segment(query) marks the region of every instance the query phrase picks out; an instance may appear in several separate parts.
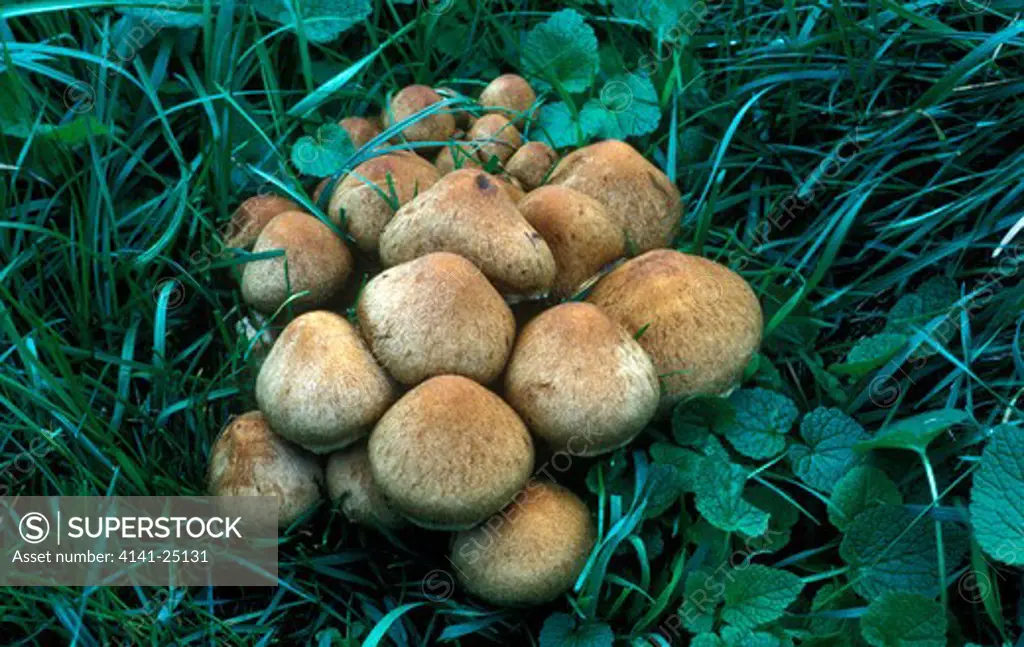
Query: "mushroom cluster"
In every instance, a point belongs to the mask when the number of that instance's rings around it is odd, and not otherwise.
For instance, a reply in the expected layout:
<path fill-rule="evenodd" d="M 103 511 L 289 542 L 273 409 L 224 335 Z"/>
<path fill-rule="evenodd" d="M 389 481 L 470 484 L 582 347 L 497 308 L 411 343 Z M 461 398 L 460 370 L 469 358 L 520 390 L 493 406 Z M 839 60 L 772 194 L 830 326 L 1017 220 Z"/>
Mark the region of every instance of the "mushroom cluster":
<path fill-rule="evenodd" d="M 665 174 L 624 141 L 607 140 L 560 155 L 541 141 L 524 142 L 538 98 L 526 80 L 508 73 L 490 83 L 475 102 L 449 88 L 411 85 L 394 94 L 379 120 L 348 116 L 339 123 L 367 159 L 339 178 L 321 184 L 315 196 L 327 217 L 323 220 L 282 196 L 255 196 L 238 207 L 228 244 L 270 253 L 245 264 L 241 280 L 244 301 L 264 316 L 291 318 L 273 343 L 258 372 L 254 394 L 259 408 L 232 421 L 212 446 L 208 485 L 213 494 L 275 494 L 280 524 L 293 524 L 315 505 L 323 488 L 350 522 L 394 530 L 409 526 L 454 532 L 450 556 L 466 591 L 496 605 L 529 605 L 553 599 L 573 585 L 595 543 L 596 528 L 582 499 L 562 486 L 533 477 L 537 450 L 590 458 L 624 447 L 683 398 L 729 394 L 762 341 L 762 313 L 757 297 L 742 277 L 717 262 L 670 249 L 682 217 L 681 194 Z M 355 299 L 346 299 L 346 283 L 351 275 L 367 277 Z"/>

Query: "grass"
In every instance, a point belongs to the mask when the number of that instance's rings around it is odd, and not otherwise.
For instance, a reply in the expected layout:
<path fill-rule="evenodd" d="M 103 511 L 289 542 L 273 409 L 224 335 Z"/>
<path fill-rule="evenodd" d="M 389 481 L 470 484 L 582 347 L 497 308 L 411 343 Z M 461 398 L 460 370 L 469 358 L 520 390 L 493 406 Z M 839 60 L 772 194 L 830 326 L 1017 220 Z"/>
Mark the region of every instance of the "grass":
<path fill-rule="evenodd" d="M 241 198 L 270 185 L 313 208 L 312 184 L 288 163 L 291 144 L 326 121 L 379 111 L 387 93 L 412 82 L 449 85 L 470 93 L 501 72 L 518 70 L 519 37 L 563 3 L 459 2 L 447 13 L 378 1 L 369 17 L 325 46 L 232 2 L 198 4 L 203 26 L 138 34 L 107 1 L 33 2 L 0 7 L 0 180 L 0 459 L 0 483 L 11 494 L 201 494 L 210 442 L 229 415 L 252 409 L 255 358 L 235 326 L 248 312 L 236 284 L 242 257 L 224 249 L 218 233 Z M 764 2 L 715 4 L 683 45 L 661 47 L 644 25 L 597 3 L 575 4 L 599 34 L 603 71 L 619 74 L 659 55 L 652 77 L 663 115 L 658 131 L 631 142 L 679 183 L 687 206 L 678 247 L 728 263 L 752 283 L 765 308 L 766 338 L 756 382 L 774 384 L 805 412 L 819 405 L 838 407 L 870 430 L 923 410 L 967 409 L 980 429 L 1019 419 L 1024 365 L 1021 350 L 1024 285 L 1019 276 L 1020 249 L 1003 239 L 1024 217 L 1024 28 L 1013 2 L 868 2 Z M 693 533 L 698 516 L 684 504 L 649 519 L 648 443 L 670 438 L 668 426 L 655 426 L 631 454 L 575 466 L 565 478 L 581 493 L 588 470 L 603 539 L 576 594 L 539 609 L 495 611 L 451 589 L 440 533 L 380 534 L 348 525 L 326 504 L 281 539 L 281 587 L 274 589 L 5 589 L 0 627 L 9 644 L 400 644 L 536 644 L 544 618 L 556 611 L 609 624 L 622 644 L 653 644 L 668 620 L 682 601 L 684 576 L 733 547 L 738 537 Z M 778 489 L 798 512 L 800 532 L 766 560 L 810 581 L 841 579 L 837 532 L 824 522 L 827 499 L 793 479 L 783 463 L 759 462 L 758 482 Z M 950 515 L 965 507 L 981 435 L 946 436 L 929 450 L 938 483 L 917 456 L 885 456 L 908 502 Z M 894 304 L 937 276 L 956 286 L 956 298 L 946 308 L 917 318 L 906 342 L 879 366 L 856 376 L 830 371 L 861 338 L 881 331 Z M 1018 571 L 994 567 L 995 592 L 978 601 L 949 590 L 948 610 L 957 620 L 957 638 L 991 646 L 1020 634 Z M 786 627 L 796 633 L 809 607 L 801 603 Z M 848 617 L 861 615 L 868 601 L 859 600 Z"/>

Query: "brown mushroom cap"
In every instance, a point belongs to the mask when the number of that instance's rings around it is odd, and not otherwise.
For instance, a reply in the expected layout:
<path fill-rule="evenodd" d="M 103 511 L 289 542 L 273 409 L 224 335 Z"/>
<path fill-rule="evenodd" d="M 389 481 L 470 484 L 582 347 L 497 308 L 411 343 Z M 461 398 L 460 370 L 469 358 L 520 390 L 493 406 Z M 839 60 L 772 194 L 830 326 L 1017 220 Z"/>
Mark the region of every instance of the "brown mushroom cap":
<path fill-rule="evenodd" d="M 565 303 L 545 311 L 527 324 L 516 342 L 505 378 L 505 397 L 534 433 L 549 443 L 554 450 L 567 450 L 573 455 L 594 456 L 617 449 L 635 438 L 655 415 L 660 397 L 658 376 L 652 361 L 629 333 L 595 306 L 587 303 Z"/>
<path fill-rule="evenodd" d="M 347 117 L 340 120 L 337 124 L 345 130 L 356 149 L 361 148 L 377 136 L 381 134 L 381 131 L 375 122 L 363 117 Z"/>
<path fill-rule="evenodd" d="M 479 170 L 461 169 L 446 175 L 427 191 L 422 193 L 399 210 L 385 228 L 380 238 L 380 257 L 385 265 L 393 266 L 436 251 L 449 251 L 463 256 L 475 264 L 501 292 L 506 294 L 529 295 L 544 293 L 550 288 L 555 276 L 555 261 L 545 241 L 524 219 L 507 193 L 493 176 Z"/>
<path fill-rule="evenodd" d="M 533 480 L 529 487 L 519 492 L 506 508 L 478 527 L 458 534 L 452 547 L 451 560 L 461 584 L 472 594 L 492 604 L 506 606 L 521 606 L 541 604 L 553 600 L 570 589 L 582 571 L 596 540 L 596 531 L 586 505 L 572 492 L 558 485 Z"/>
<path fill-rule="evenodd" d="M 475 121 L 468 133 L 470 139 L 480 161 L 486 163 L 494 156 L 503 164 L 509 159 L 523 143 L 521 135 L 516 127 L 509 122 L 504 116 L 492 113 L 481 117 Z"/>
<path fill-rule="evenodd" d="M 546 143 L 535 141 L 526 143 L 519 148 L 506 163 L 505 167 L 508 174 L 520 181 L 525 190 L 532 191 L 541 185 L 557 159 L 557 153 Z"/>
<path fill-rule="evenodd" d="M 242 277 L 242 294 L 245 301 L 265 314 L 272 314 L 283 305 L 290 295 L 308 290 L 309 293 L 291 302 L 298 308 L 303 310 L 326 306 L 341 292 L 352 270 L 353 260 L 343 240 L 315 216 L 299 211 L 290 211 L 276 216 L 262 231 L 253 248 L 254 253 L 283 249 L 285 254 L 246 263 Z"/>
<path fill-rule="evenodd" d="M 476 150 L 475 145 L 469 142 L 453 140 L 441 149 L 434 160 L 434 165 L 442 176 L 460 168 L 482 168 L 482 164 L 476 156 Z"/>
<path fill-rule="evenodd" d="M 436 529 L 458 529 L 471 527 L 502 508 L 526 482 L 533 468 L 534 451 L 529 432 L 514 411 L 497 396 L 475 382 L 460 376 L 439 376 L 427 380 L 409 391 L 385 413 L 372 432 L 369 443 L 369 455 L 374 478 L 393 505 L 416 525 Z"/>
<path fill-rule="evenodd" d="M 212 496 L 276 496 L 278 504 L 277 517 L 279 526 L 289 525 L 320 500 L 320 491 L 324 473 L 316 458 L 275 434 L 264 416 L 258 411 L 251 411 L 231 420 L 218 436 L 211 450 L 207 473 L 208 490 Z"/>
<path fill-rule="evenodd" d="M 622 228 L 611 220 L 602 204 L 586 195 L 563 186 L 548 185 L 532 191 L 519 203 L 518 208 L 529 223 L 538 231 L 548 244 L 554 256 L 557 268 L 556 278 L 551 293 L 560 298 L 572 296 L 585 282 L 596 274 L 607 264 L 625 255 L 625 238 Z"/>
<path fill-rule="evenodd" d="M 536 100 L 536 94 L 527 81 L 520 76 L 513 74 L 505 74 L 494 79 L 482 92 L 478 101 L 481 106 L 495 108 L 502 108 L 502 111 L 507 117 L 521 122 Z"/>
<path fill-rule="evenodd" d="M 352 325 L 341 316 L 325 311 L 314 311 L 299 316 L 285 327 L 262 366 L 256 384 L 256 397 L 259 407 L 278 434 L 316 453 L 325 453 L 343 448 L 364 437 L 394 399 L 393 387 Z"/>
<path fill-rule="evenodd" d="M 394 204 L 400 207 L 431 187 L 440 177 L 440 173 L 428 162 L 417 155 L 392 153 L 372 158 L 360 164 L 345 176 L 332 193 L 327 212 L 333 223 L 345 227 L 362 251 L 373 252 L 377 250 L 380 234 L 395 212 Z"/>
<path fill-rule="evenodd" d="M 328 458 L 326 470 L 326 483 L 329 496 L 334 501 L 340 500 L 342 513 L 353 523 L 377 526 L 394 529 L 406 525 L 404 518 L 393 508 L 373 479 L 366 446 L 364 442 L 344 450 L 332 453 Z"/>
<path fill-rule="evenodd" d="M 411 85 L 402 89 L 392 97 L 389 108 L 382 115 L 383 125 L 388 128 L 443 100 L 441 96 L 430 87 L 422 85 Z M 408 125 L 402 130 L 402 134 L 407 140 L 415 142 L 434 142 L 448 140 L 455 131 L 455 118 L 449 111 L 442 110 Z"/>
<path fill-rule="evenodd" d="M 259 194 L 251 197 L 242 202 L 233 214 L 229 223 L 224 237 L 226 246 L 247 249 L 254 244 L 262 231 L 273 218 L 282 213 L 290 211 L 301 211 L 302 207 L 290 199 L 270 194 Z"/>
<path fill-rule="evenodd" d="M 433 376 L 444 374 L 462 375 L 485 384 L 495 380 L 504 368 L 515 337 L 515 319 L 509 307 L 480 271 L 469 261 L 455 254 L 438 251 L 386 270 L 374 277 L 362 291 L 357 308 L 360 329 L 381 365 L 400 383 L 411 385 Z"/>
<path fill-rule="evenodd" d="M 628 144 L 617 140 L 607 140 L 579 149 L 562 159 L 549 177 L 549 184 L 560 185 L 575 189 L 593 198 L 605 206 L 609 217 L 626 230 L 628 239 L 639 253 L 670 245 L 678 230 L 682 215 L 680 193 L 663 172 L 649 162 Z"/>
<path fill-rule="evenodd" d="M 710 260 L 670 250 L 655 250 L 630 260 L 602 278 L 588 298 L 633 335 L 643 332 L 638 341 L 653 359 L 662 381 L 662 412 L 681 399 L 689 396 L 722 394 L 735 385 L 760 344 L 763 324 L 760 305 L 753 291 L 743 278 L 728 268 Z"/>

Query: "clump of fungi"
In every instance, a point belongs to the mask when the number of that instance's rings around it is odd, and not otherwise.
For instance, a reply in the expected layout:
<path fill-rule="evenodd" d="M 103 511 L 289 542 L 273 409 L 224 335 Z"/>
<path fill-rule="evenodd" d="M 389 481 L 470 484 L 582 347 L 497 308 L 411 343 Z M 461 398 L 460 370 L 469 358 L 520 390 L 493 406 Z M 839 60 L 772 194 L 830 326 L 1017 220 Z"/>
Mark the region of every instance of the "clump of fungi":
<path fill-rule="evenodd" d="M 527 81 L 508 73 L 488 84 L 475 103 L 454 89 L 412 85 L 395 92 L 379 118 L 347 117 L 339 123 L 360 150 L 361 162 L 344 174 L 321 183 L 314 198 L 323 214 L 314 216 L 289 197 L 263 195 L 247 199 L 234 214 L 228 245 L 266 254 L 243 265 L 242 297 L 254 310 L 284 325 L 259 368 L 255 394 L 259 410 L 231 420 L 211 449 L 208 486 L 212 494 L 275 494 L 279 522 L 290 525 L 326 494 L 350 522 L 395 531 L 411 527 L 454 532 L 450 557 L 467 592 L 496 605 L 530 605 L 549 601 L 573 587 L 596 541 L 596 527 L 584 501 L 563 486 L 532 477 L 538 449 L 592 458 L 626 446 L 682 399 L 724 395 L 734 388 L 761 343 L 762 315 L 757 297 L 743 278 L 718 262 L 670 249 L 683 214 L 680 193 L 664 173 L 626 142 L 606 140 L 560 155 L 544 142 L 525 140 L 538 99 Z M 351 275 L 365 276 L 357 296 L 347 289 Z"/>

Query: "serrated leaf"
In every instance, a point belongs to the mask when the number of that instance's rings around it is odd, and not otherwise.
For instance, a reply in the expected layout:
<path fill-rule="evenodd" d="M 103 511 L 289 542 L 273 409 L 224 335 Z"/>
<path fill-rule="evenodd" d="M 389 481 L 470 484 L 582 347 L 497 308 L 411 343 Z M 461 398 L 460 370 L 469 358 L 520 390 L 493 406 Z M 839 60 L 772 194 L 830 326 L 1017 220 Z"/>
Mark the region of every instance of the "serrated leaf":
<path fill-rule="evenodd" d="M 706 460 L 701 463 L 695 487 L 697 509 L 706 520 L 717 528 L 730 532 L 740 532 L 748 536 L 762 536 L 768 528 L 769 515 L 743 498 L 743 490 L 747 477 L 747 469 L 719 457 Z"/>
<path fill-rule="evenodd" d="M 587 139 L 584 131 L 578 122 L 578 117 L 573 115 L 570 107 L 564 102 L 559 102 L 543 105 L 538 111 L 536 124 L 531 132 L 534 140 L 547 142 L 554 148 L 562 148 L 571 146 L 582 145 Z"/>
<path fill-rule="evenodd" d="M 530 77 L 537 91 L 552 90 L 552 81 L 558 82 L 565 91 L 572 93 L 583 92 L 591 86 L 599 66 L 598 42 L 595 32 L 585 21 L 581 14 L 571 9 L 564 9 L 554 14 L 546 21 L 534 27 L 526 36 L 523 44 L 522 55 L 524 72 Z"/>
<path fill-rule="evenodd" d="M 851 349 L 843 363 L 833 365 L 830 369 L 833 373 L 857 377 L 861 377 L 874 370 L 886 364 L 903 347 L 907 340 L 905 335 L 897 333 L 881 333 L 859 340 Z"/>
<path fill-rule="evenodd" d="M 927 517 L 915 520 L 917 514 L 900 506 L 883 505 L 863 511 L 851 523 L 840 546 L 840 556 L 850 567 L 850 576 L 855 592 L 868 599 L 888 592 L 908 592 L 934 596 L 938 591 L 938 570 L 937 551 L 933 525 Z M 967 550 L 967 533 L 961 526 L 949 524 L 942 527 L 947 571 L 953 571 L 962 560 Z"/>
<path fill-rule="evenodd" d="M 575 617 L 562 613 L 553 613 L 545 620 L 539 636 L 540 647 L 612 647 L 614 640 L 614 634 L 609 626 L 603 623 L 578 623 Z"/>
<path fill-rule="evenodd" d="M 974 478 L 971 492 L 970 515 L 977 541 L 985 552 L 1000 561 L 1017 566 L 1024 565 L 1024 431 L 1014 425 L 1000 425 L 993 430 L 992 438 L 983 451 L 979 469 Z"/>
<path fill-rule="evenodd" d="M 729 398 L 729 402 L 735 413 L 731 420 L 716 427 L 729 441 L 737 451 L 752 458 L 763 459 L 775 456 L 786 447 L 786 435 L 799 416 L 799 412 L 791 400 L 785 396 L 756 386 L 751 389 L 741 389 L 733 392 Z"/>
<path fill-rule="evenodd" d="M 786 608 L 796 600 L 804 585 L 802 580 L 794 574 L 787 571 L 756 564 L 750 564 L 745 567 L 732 570 L 725 586 L 722 619 L 740 629 L 752 629 L 780 618 L 784 613 Z"/>
<path fill-rule="evenodd" d="M 826 612 L 855 608 L 862 605 L 853 591 L 846 587 L 840 587 L 831 583 L 826 583 L 815 593 L 811 606 L 810 628 L 815 635 L 820 636 L 839 633 L 846 630 L 849 624 L 856 621 L 855 619 L 818 616 L 814 614 Z"/>
<path fill-rule="evenodd" d="M 580 114 L 581 123 L 587 135 L 610 139 L 625 139 L 632 136 L 641 136 L 655 131 L 660 121 L 661 115 L 657 94 L 651 81 L 645 76 L 636 74 L 614 76 L 602 86 L 597 98 L 592 98 L 585 103 Z"/>
<path fill-rule="evenodd" d="M 710 16 L 711 10 L 708 5 L 691 0 L 613 0 L 612 5 L 615 16 L 640 22 L 660 40 L 668 37 L 674 44 L 683 43 L 699 28 L 701 22 Z"/>
<path fill-rule="evenodd" d="M 861 620 L 861 631 L 865 640 L 874 647 L 946 647 L 947 620 L 945 611 L 941 605 L 933 600 L 920 595 L 904 593 L 886 593 L 873 600 Z"/>
<path fill-rule="evenodd" d="M 855 446 L 858 451 L 864 451 L 872 449 L 904 449 L 923 453 L 932 440 L 951 427 L 969 421 L 971 416 L 964 411 L 953 409 L 943 409 L 928 412 L 896 421 L 888 425 L 868 440 L 862 441 Z"/>
<path fill-rule="evenodd" d="M 687 575 L 684 585 L 684 598 L 679 608 L 679 615 L 682 619 L 685 627 L 693 633 L 710 632 L 714 626 L 716 610 L 721 603 L 724 595 L 725 584 L 724 580 L 726 569 L 722 568 L 714 571 L 708 568 L 701 568 Z"/>
<path fill-rule="evenodd" d="M 301 8 L 302 29 L 309 40 L 318 43 L 330 42 L 353 26 L 367 18 L 372 11 L 372 2 L 368 0 L 251 0 L 250 6 L 258 13 L 278 23 L 296 29 L 297 20 L 296 6 Z"/>
<path fill-rule="evenodd" d="M 292 148 L 291 159 L 295 167 L 302 173 L 318 177 L 325 177 L 340 172 L 345 164 L 355 153 L 355 148 L 345 130 L 336 124 L 328 124 L 319 128 L 314 136 L 302 136 Z"/>
<path fill-rule="evenodd" d="M 661 515 L 677 501 L 684 494 L 683 477 L 675 466 L 668 464 L 655 463 L 650 466 L 648 471 L 649 477 L 648 482 L 649 494 L 646 508 L 644 512 L 645 518 L 654 518 Z"/>
<path fill-rule="evenodd" d="M 795 474 L 813 488 L 827 492 L 831 492 L 836 483 L 851 469 L 864 459 L 854 451 L 854 445 L 868 437 L 861 425 L 838 409 L 819 407 L 806 415 L 800 424 L 800 433 L 807 445 L 797 444 L 790 447 L 789 456 Z"/>
<path fill-rule="evenodd" d="M 698 635 L 693 638 L 690 643 L 690 647 L 725 647 L 725 645 L 721 639 L 715 634 L 705 632 Z"/>
<path fill-rule="evenodd" d="M 858 514 L 870 508 L 885 504 L 898 505 L 904 501 L 898 489 L 884 471 L 874 467 L 860 466 L 851 470 L 837 483 L 832 493 L 831 504 L 828 508 L 829 519 L 836 528 L 844 532 Z"/>
<path fill-rule="evenodd" d="M 721 631 L 721 636 L 726 647 L 783 647 L 784 643 L 779 637 L 764 631 L 752 631 L 748 629 L 732 626 L 724 626 Z M 787 641 L 784 645 L 791 646 L 791 641 Z"/>
<path fill-rule="evenodd" d="M 699 474 L 700 464 L 706 457 L 692 450 L 665 443 L 655 443 L 650 447 L 649 452 L 655 464 L 670 465 L 676 468 L 679 488 L 685 492 L 693 492 Z"/>

